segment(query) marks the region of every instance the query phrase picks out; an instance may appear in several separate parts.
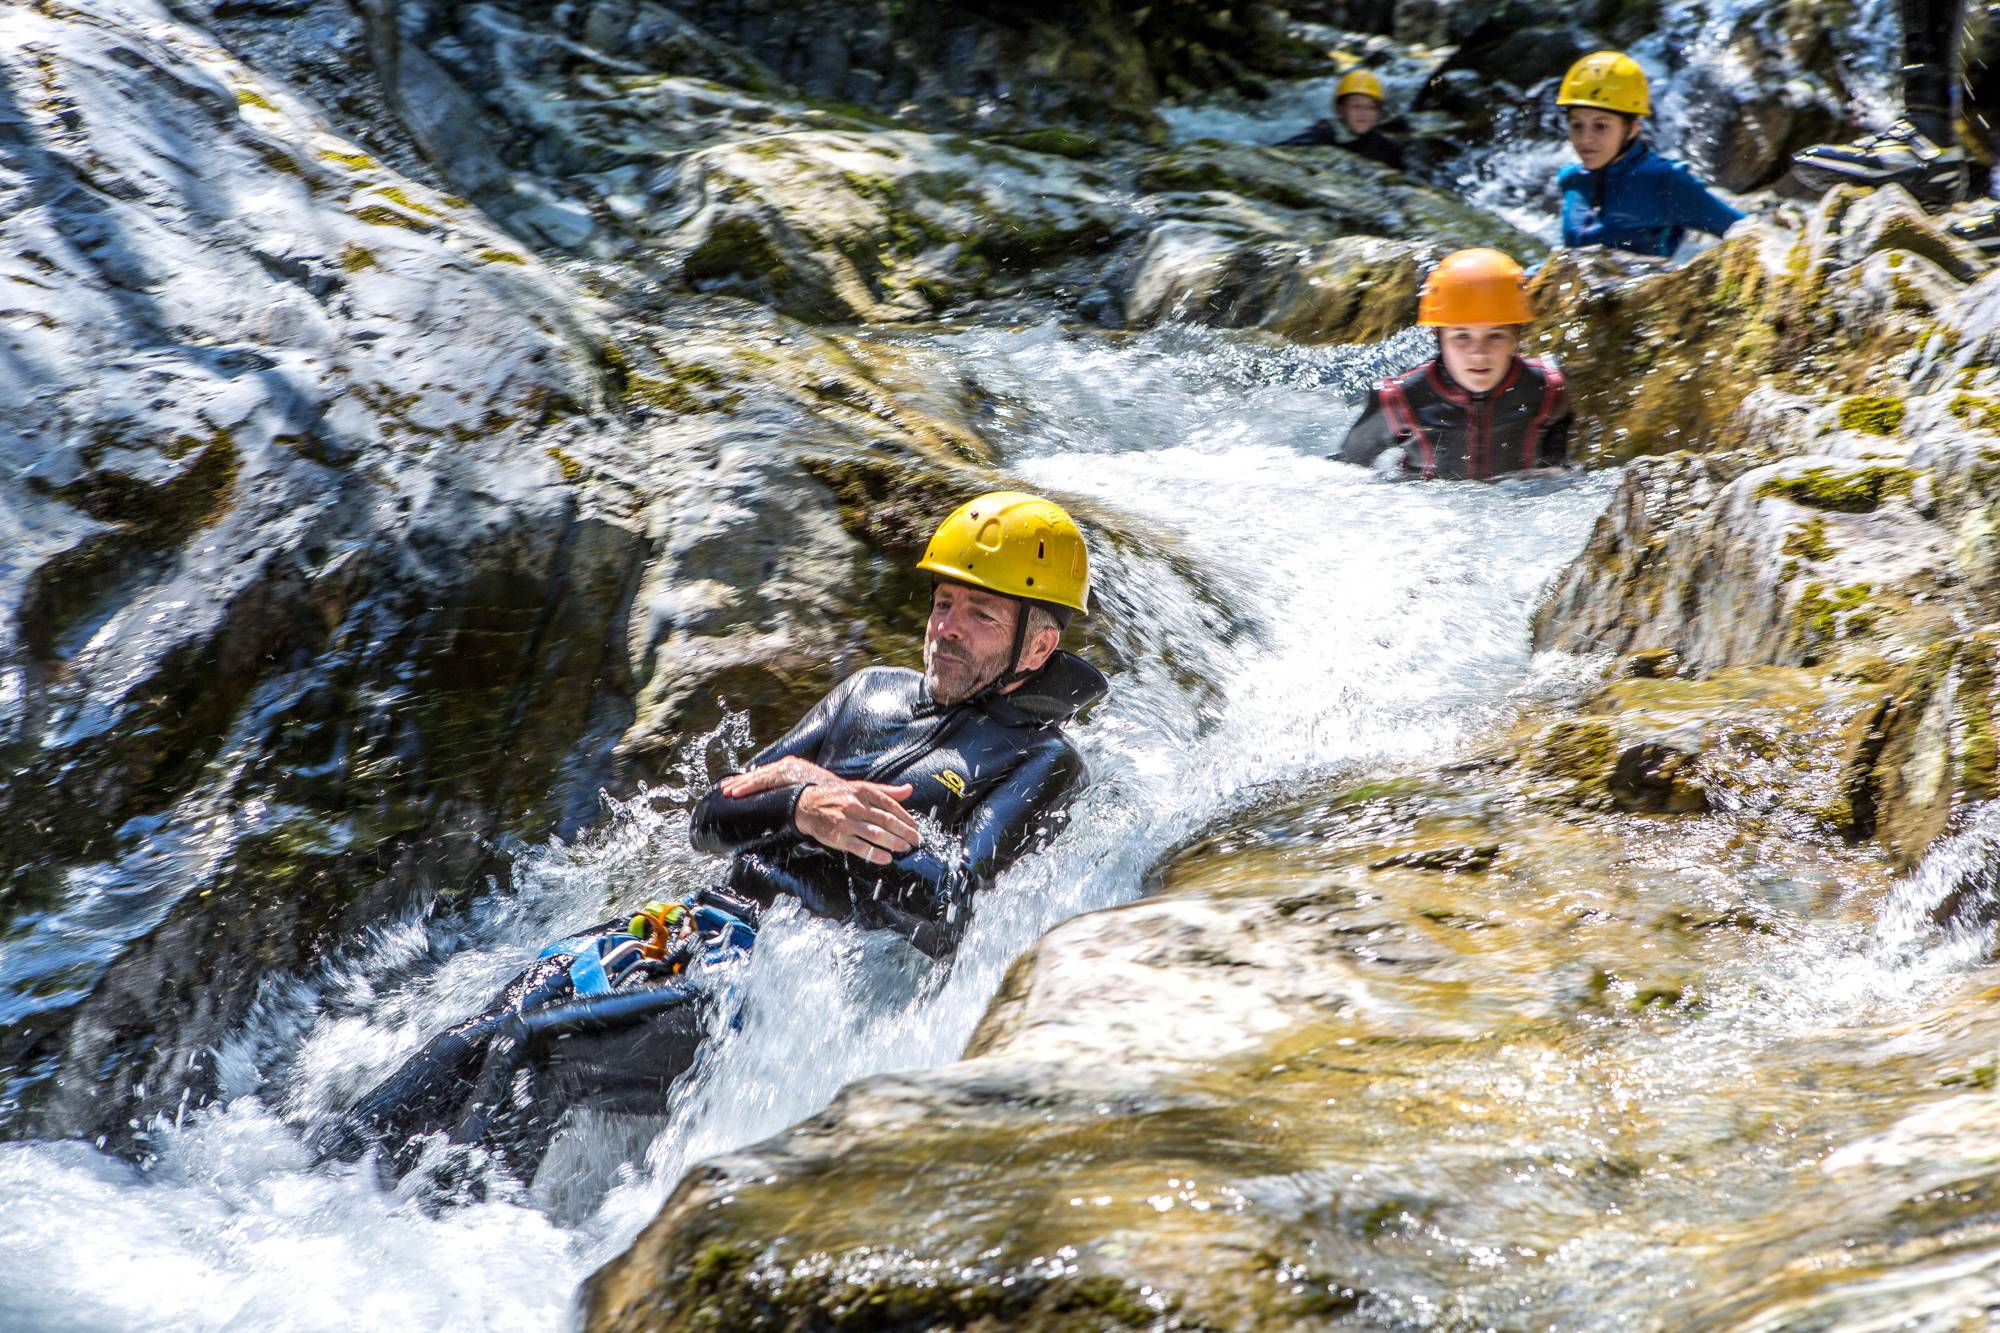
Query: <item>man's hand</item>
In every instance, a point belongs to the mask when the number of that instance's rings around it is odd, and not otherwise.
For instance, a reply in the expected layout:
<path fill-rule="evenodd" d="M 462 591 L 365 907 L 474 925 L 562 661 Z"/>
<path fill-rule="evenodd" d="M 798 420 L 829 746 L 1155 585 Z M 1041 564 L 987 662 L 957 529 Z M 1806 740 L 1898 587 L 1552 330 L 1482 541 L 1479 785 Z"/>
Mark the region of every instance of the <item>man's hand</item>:
<path fill-rule="evenodd" d="M 822 845 L 860 857 L 874 864 L 887 864 L 893 857 L 918 847 L 922 836 L 910 814 L 900 804 L 914 792 L 910 783 L 893 786 L 843 779 L 811 761 L 790 756 L 724 779 L 719 788 L 723 796 L 735 799 L 782 787 L 806 784 L 795 811 L 794 822 L 799 831 Z"/>
<path fill-rule="evenodd" d="M 917 847 L 922 837 L 914 821 L 900 803 L 914 792 L 910 783 L 893 786 L 829 777 L 831 781 L 814 783 L 801 794 L 793 819 L 798 830 L 822 845 L 857 856 L 873 864 L 888 864 L 894 857 Z"/>

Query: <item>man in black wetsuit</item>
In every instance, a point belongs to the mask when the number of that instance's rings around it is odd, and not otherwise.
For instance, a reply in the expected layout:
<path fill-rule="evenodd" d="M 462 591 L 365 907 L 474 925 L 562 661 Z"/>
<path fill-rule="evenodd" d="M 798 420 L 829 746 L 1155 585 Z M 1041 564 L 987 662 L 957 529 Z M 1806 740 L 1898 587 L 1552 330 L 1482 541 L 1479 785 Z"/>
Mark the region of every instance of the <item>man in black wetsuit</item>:
<path fill-rule="evenodd" d="M 320 1139 L 321 1156 L 353 1157 L 378 1143 L 399 1172 L 415 1164 L 413 1137 L 439 1131 L 493 1148 L 516 1176 L 530 1179 L 564 1111 L 573 1106 L 633 1114 L 658 1113 L 709 1029 L 707 973 L 732 964 L 751 946 L 758 916 L 784 894 L 816 913 L 894 931 L 932 958 L 954 951 L 970 920 L 973 897 L 1016 860 L 1056 835 L 1088 773 L 1062 725 L 1108 688 L 1100 672 L 1058 645 L 1070 617 L 1088 609 L 1089 566 L 1082 534 L 1059 506 L 1020 492 L 995 492 L 968 502 L 939 525 L 918 567 L 935 578 L 923 649 L 924 671 L 869 667 L 843 681 L 786 734 L 703 797 L 692 815 L 691 837 L 698 850 L 731 854 L 725 882 L 682 903 L 651 903 L 628 924 L 611 922 L 551 946 L 484 1013 L 436 1036 Z"/>
<path fill-rule="evenodd" d="M 1383 103 L 1383 88 L 1379 78 L 1370 71 L 1354 70 L 1343 76 L 1336 86 L 1333 102 L 1335 121 L 1322 120 L 1274 146 L 1334 146 L 1370 159 L 1399 171 L 1406 167 L 1402 146 L 1381 132 L 1379 124 Z"/>

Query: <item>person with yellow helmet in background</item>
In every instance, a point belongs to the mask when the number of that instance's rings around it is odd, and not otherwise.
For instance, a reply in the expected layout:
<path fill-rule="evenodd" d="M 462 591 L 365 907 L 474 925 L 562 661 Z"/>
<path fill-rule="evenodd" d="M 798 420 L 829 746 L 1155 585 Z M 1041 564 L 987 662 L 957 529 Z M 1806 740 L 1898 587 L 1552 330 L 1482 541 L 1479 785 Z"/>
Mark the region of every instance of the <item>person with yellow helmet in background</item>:
<path fill-rule="evenodd" d="M 1402 146 L 1382 133 L 1379 126 L 1384 100 L 1383 86 L 1378 76 L 1365 69 L 1353 69 L 1341 77 L 1336 85 L 1332 102 L 1336 120 L 1320 120 L 1300 133 L 1279 142 L 1278 146 L 1334 146 L 1363 156 L 1399 171 L 1404 169 L 1405 161 Z"/>
<path fill-rule="evenodd" d="M 1721 236 L 1746 215 L 1718 199 L 1685 165 L 1654 152 L 1642 135 L 1641 119 L 1652 112 L 1647 77 L 1631 56 L 1604 50 L 1575 61 L 1562 80 L 1557 102 L 1566 111 L 1569 140 L 1580 163 L 1564 168 L 1557 179 L 1562 195 L 1562 236 L 1565 246 L 1600 246 L 1657 256 L 1673 255 L 1690 229 Z"/>
<path fill-rule="evenodd" d="M 844 679 L 788 731 L 701 797 L 690 817 L 693 848 L 730 857 L 721 885 L 673 902 L 659 902 L 551 945 L 481 1014 L 437 1035 L 317 1139 L 321 1158 L 351 1159 L 379 1147 L 378 1162 L 399 1174 L 416 1164 L 422 1137 L 440 1131 L 490 1150 L 520 1180 L 531 1179 L 564 1112 L 574 1106 L 615 1113 L 658 1115 L 713 1024 L 719 982 L 751 949 L 762 913 L 786 896 L 812 913 L 896 932 L 932 958 L 951 954 L 969 926 L 975 896 L 1014 862 L 1056 836 L 1089 775 L 1064 725 L 1108 690 L 1104 675 L 1059 644 L 1072 616 L 1089 611 L 1090 564 L 1082 531 L 1054 502 L 1007 490 L 973 498 L 940 523 L 917 566 L 933 580 L 920 670 L 870 666 Z"/>
<path fill-rule="evenodd" d="M 1436 331 L 1438 356 L 1406 372 L 1387 378 L 1368 393 L 1362 413 L 1349 430 L 1339 454 L 1343 460 L 1410 478 L 1483 479 L 1565 465 L 1571 417 L 1564 376 L 1553 360 L 1520 357 L 1521 331 L 1533 318 L 1521 266 L 1503 252 L 1484 248 L 1455 251 L 1436 264 L 1421 288 L 1417 323 Z"/>

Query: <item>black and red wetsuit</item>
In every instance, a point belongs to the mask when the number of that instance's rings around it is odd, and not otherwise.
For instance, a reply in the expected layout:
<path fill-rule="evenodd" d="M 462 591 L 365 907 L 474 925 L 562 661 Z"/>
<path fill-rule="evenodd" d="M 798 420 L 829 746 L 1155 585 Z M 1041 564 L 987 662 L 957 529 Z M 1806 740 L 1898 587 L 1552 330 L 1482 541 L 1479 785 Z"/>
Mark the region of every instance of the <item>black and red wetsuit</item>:
<path fill-rule="evenodd" d="M 1339 453 L 1343 460 L 1367 466 L 1393 445 L 1403 450 L 1402 469 L 1409 476 L 1449 479 L 1489 479 L 1505 473 L 1565 463 L 1571 416 L 1564 376 L 1552 360 L 1516 357 L 1497 387 L 1485 393 L 1472 393 L 1452 380 L 1440 360 L 1430 361 L 1402 374 L 1385 379 L 1368 394 L 1363 412 L 1350 429 Z"/>

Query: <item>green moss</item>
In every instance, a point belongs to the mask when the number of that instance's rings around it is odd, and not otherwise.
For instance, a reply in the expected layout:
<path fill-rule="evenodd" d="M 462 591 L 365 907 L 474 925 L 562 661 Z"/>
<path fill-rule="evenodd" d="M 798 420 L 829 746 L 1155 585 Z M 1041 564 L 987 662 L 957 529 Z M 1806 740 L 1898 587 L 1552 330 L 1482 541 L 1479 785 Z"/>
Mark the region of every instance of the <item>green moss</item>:
<path fill-rule="evenodd" d="M 1818 466 L 1764 480 L 1755 493 L 1760 498 L 1782 498 L 1812 508 L 1849 513 L 1873 512 L 1887 495 L 1908 495 L 1917 475 L 1912 469 L 1883 465 L 1869 465 L 1857 467 Z"/>
<path fill-rule="evenodd" d="M 1558 777 L 1585 784 L 1605 781 L 1615 761 L 1617 749 L 1615 736 L 1609 724 L 1595 721 L 1565 720 L 1555 724 L 1542 734 L 1536 745 L 1532 761 L 1533 770 L 1545 776 Z"/>
<path fill-rule="evenodd" d="M 690 1285 L 705 1289 L 711 1289 L 747 1268 L 755 1256 L 745 1248 L 720 1242 L 704 1249 L 688 1267 L 688 1280 Z"/>
<path fill-rule="evenodd" d="M 1844 400 L 1838 409 L 1841 428 L 1879 436 L 1893 436 L 1899 432 L 1907 412 L 1906 404 L 1900 399 L 1879 395 L 1855 395 Z"/>
<path fill-rule="evenodd" d="M 386 186 L 378 189 L 376 193 L 405 210 L 430 218 L 442 218 L 446 215 L 438 209 L 429 206 L 413 198 L 404 190 L 396 186 Z"/>
<path fill-rule="evenodd" d="M 487 247 L 477 251 L 474 256 L 485 263 L 516 265 L 525 265 L 528 261 L 518 253 Z"/>
<path fill-rule="evenodd" d="M 551 446 L 544 452 L 557 463 L 563 480 L 568 483 L 575 483 L 581 479 L 585 470 L 582 464 L 565 450 Z"/>
<path fill-rule="evenodd" d="M 710 367 L 660 358 L 658 364 L 663 376 L 644 375 L 625 368 L 624 384 L 626 397 L 678 414 L 695 414 L 713 412 L 732 412 L 741 404 L 742 394 L 725 391 L 725 380 Z M 703 397 L 704 393 L 718 396 Z"/>
<path fill-rule="evenodd" d="M 267 167 L 282 174 L 303 178 L 304 173 L 298 162 L 282 149 L 275 145 L 258 143 L 253 146 L 254 150 Z"/>
<path fill-rule="evenodd" d="M 1994 640 L 1983 636 L 1975 639 L 1959 657 L 1960 676 L 1957 699 L 1958 748 L 1960 755 L 1960 790 L 1969 797 L 1985 800 L 2000 794 L 2000 742 L 1996 742 L 1993 710 L 1995 698 Z"/>
<path fill-rule="evenodd" d="M 431 224 L 389 208 L 371 204 L 352 210 L 351 215 L 357 220 L 370 225 L 394 227 L 421 233 L 428 233 L 436 230 Z"/>
<path fill-rule="evenodd" d="M 1968 1070 L 1949 1072 L 1937 1079 L 1939 1086 L 1953 1088 L 1974 1088 L 1991 1091 L 2000 1081 L 2000 1067 L 1992 1064 L 1976 1065 Z"/>
<path fill-rule="evenodd" d="M 254 107 L 261 110 L 276 113 L 279 109 L 266 98 L 252 89 L 239 87 L 235 91 L 235 99 L 239 107 Z"/>
<path fill-rule="evenodd" d="M 340 267 L 349 274 L 380 266 L 372 252 L 361 246 L 350 244 L 343 249 L 337 261 Z"/>
<path fill-rule="evenodd" d="M 1879 613 L 1868 605 L 1874 591 L 1872 585 L 1858 584 L 1832 590 L 1813 582 L 1801 591 L 1795 615 L 1805 650 L 1805 665 L 1818 661 L 1825 646 L 1842 637 L 1859 637 L 1871 631 Z"/>
<path fill-rule="evenodd" d="M 683 262 L 683 271 L 689 280 L 695 282 L 732 277 L 744 278 L 767 288 L 775 288 L 788 272 L 788 267 L 768 236 L 748 218 L 732 217 L 723 219 L 711 228 L 701 244 Z"/>
<path fill-rule="evenodd" d="M 1967 392 L 1960 392 L 1953 397 L 1949 404 L 1950 411 L 1961 420 L 1979 429 L 2000 433 L 2000 403 L 1996 403 L 1992 398 Z"/>
<path fill-rule="evenodd" d="M 1080 160 L 1105 157 L 1109 146 L 1101 137 L 1076 130 L 1050 127 L 997 136 L 1000 142 L 1022 150 Z"/>
<path fill-rule="evenodd" d="M 1827 539 L 1825 518 L 1815 515 L 1805 523 L 1789 531 L 1781 547 L 1781 554 L 1814 561 L 1825 560 L 1834 554 L 1834 548 Z"/>
<path fill-rule="evenodd" d="M 367 154 L 357 153 L 348 153 L 332 150 L 321 150 L 320 157 L 324 160 L 335 163 L 353 170 L 373 170 L 379 166 L 377 160 Z"/>

